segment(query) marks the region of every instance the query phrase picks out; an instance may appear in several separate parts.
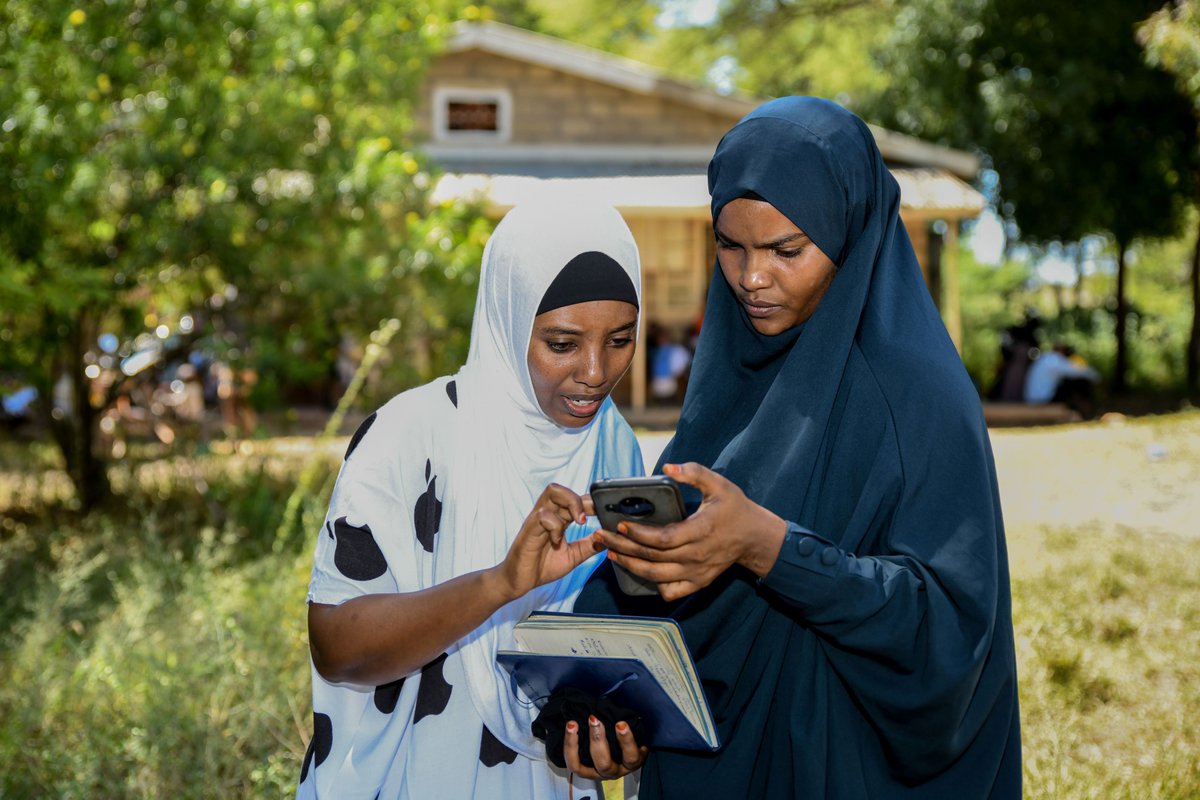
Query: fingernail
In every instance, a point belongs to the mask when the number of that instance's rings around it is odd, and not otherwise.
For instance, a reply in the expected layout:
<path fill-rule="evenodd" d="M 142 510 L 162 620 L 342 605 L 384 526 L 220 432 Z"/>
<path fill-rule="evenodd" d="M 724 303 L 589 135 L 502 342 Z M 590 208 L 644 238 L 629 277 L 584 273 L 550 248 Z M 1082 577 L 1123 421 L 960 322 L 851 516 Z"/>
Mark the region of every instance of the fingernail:
<path fill-rule="evenodd" d="M 617 531 L 622 534 L 628 534 L 628 527 L 624 522 L 620 522 L 617 526 Z"/>
<path fill-rule="evenodd" d="M 593 716 L 589 716 L 589 725 L 594 729 L 600 726 L 599 720 Z"/>
<path fill-rule="evenodd" d="M 629 729 L 628 725 L 623 721 L 617 723 L 615 727 L 618 733 L 623 734 L 628 733 Z"/>
<path fill-rule="evenodd" d="M 569 721 L 566 726 L 568 733 L 577 733 L 578 728 L 577 724 L 573 721 Z"/>

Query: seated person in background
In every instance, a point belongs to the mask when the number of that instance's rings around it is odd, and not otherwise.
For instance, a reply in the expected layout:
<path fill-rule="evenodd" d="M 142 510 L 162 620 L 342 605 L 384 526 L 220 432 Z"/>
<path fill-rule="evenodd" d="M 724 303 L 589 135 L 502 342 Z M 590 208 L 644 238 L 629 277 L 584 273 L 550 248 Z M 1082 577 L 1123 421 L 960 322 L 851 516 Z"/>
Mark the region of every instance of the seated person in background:
<path fill-rule="evenodd" d="M 1072 346 L 1060 342 L 1034 360 L 1027 374 L 1024 387 L 1024 400 L 1028 403 L 1063 402 L 1086 419 L 1094 415 L 1093 386 L 1100 381 L 1099 373 L 1074 354 Z"/>
<path fill-rule="evenodd" d="M 659 326 L 655 326 L 650 355 L 651 385 L 651 394 L 656 402 L 667 402 L 675 400 L 679 391 L 679 382 L 690 366 L 692 358 L 691 354 L 687 348 L 673 339 L 669 331 Z"/>
<path fill-rule="evenodd" d="M 3 421 L 4 426 L 14 431 L 22 425 L 32 420 L 35 411 L 34 404 L 38 395 L 36 388 L 28 385 L 22 385 L 15 379 L 5 379 L 3 384 L 0 384 L 0 417 Z"/>
<path fill-rule="evenodd" d="M 1022 402 L 1023 390 L 1028 369 L 1037 352 L 1037 332 L 1039 323 L 1035 315 L 1027 313 L 1025 320 L 1019 324 L 1010 326 L 1003 331 L 1000 338 L 1001 362 L 998 368 L 996 378 L 988 396 L 989 400 L 1005 402 Z"/>

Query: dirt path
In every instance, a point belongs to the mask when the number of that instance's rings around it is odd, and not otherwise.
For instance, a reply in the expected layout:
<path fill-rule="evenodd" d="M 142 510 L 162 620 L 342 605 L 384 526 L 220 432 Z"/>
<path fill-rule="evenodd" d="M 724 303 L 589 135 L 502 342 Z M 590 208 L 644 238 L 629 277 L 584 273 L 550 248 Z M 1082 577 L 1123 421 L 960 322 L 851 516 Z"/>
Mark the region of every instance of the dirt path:
<path fill-rule="evenodd" d="M 1150 419 L 1133 422 L 1098 423 L 1021 431 L 1011 430 L 991 432 L 1007 528 L 1030 525 L 1097 525 L 1109 530 L 1200 536 L 1200 415 L 1168 417 L 1165 423 Z"/>
<path fill-rule="evenodd" d="M 992 430 L 991 439 L 997 465 L 1006 524 L 1009 530 L 1046 525 L 1101 526 L 1105 529 L 1200 536 L 1200 414 L 1168 417 L 1158 423 L 1153 419 L 1093 423 L 1048 428 Z M 638 434 L 647 468 L 651 470 L 671 434 L 650 432 Z"/>

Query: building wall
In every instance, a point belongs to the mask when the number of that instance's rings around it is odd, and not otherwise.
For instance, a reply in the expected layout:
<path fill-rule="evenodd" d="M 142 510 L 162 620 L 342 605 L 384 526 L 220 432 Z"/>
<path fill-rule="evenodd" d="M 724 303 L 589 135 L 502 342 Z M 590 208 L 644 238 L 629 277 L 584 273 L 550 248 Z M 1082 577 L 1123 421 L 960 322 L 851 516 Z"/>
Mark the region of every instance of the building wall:
<path fill-rule="evenodd" d="M 431 65 L 416 114 L 417 127 L 426 138 L 432 134 L 432 92 L 437 87 L 504 89 L 511 93 L 513 104 L 511 144 L 583 144 L 616 143 L 697 146 L 713 146 L 738 119 L 698 110 L 663 97 L 642 95 L 531 64 L 475 50 L 443 55 Z"/>
<path fill-rule="evenodd" d="M 638 246 L 642 265 L 644 319 L 675 329 L 689 327 L 702 312 L 714 257 L 713 252 L 711 227 L 706 220 L 684 218 L 636 216 L 626 218 Z"/>
<path fill-rule="evenodd" d="M 477 50 L 444 54 L 433 61 L 425 79 L 415 115 L 418 131 L 429 140 L 433 134 L 432 98 L 437 88 L 505 90 L 512 99 L 511 135 L 505 144 L 475 143 L 481 152 L 510 145 L 665 145 L 712 148 L 739 118 L 709 112 L 656 95 L 643 95 L 532 64 Z M 706 215 L 680 214 L 678 209 L 664 209 L 662 214 L 625 215 L 640 249 L 643 269 L 642 337 L 631 373 L 613 395 L 626 407 L 641 408 L 646 401 L 646 329 L 651 321 L 682 334 L 701 314 L 715 257 L 711 227 Z M 906 209 L 903 219 L 925 277 L 929 280 L 928 216 Z M 949 279 L 942 293 L 953 292 L 947 324 L 957 343 L 957 268 L 951 248 L 944 269 Z M 950 215 L 951 228 L 963 214 Z"/>
<path fill-rule="evenodd" d="M 693 217 L 625 215 L 638 246 L 642 268 L 642 305 L 638 347 L 630 372 L 613 393 L 614 400 L 624 409 L 642 409 L 647 401 L 648 371 L 648 345 L 646 333 L 652 323 L 665 327 L 680 343 L 686 343 L 689 332 L 703 312 L 708 285 L 715 260 L 715 250 L 711 225 L 707 220 Z"/>

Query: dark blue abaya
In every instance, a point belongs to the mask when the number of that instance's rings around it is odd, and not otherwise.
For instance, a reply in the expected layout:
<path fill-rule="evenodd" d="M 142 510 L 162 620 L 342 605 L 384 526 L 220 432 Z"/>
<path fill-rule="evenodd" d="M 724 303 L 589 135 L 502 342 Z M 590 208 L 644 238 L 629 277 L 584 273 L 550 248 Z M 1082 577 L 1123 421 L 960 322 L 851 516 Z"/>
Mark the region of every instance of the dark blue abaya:
<path fill-rule="evenodd" d="M 978 397 L 933 305 L 899 215 L 900 196 L 865 123 L 833 103 L 811 98 L 782 98 L 756 109 L 722 139 L 708 170 L 714 220 L 729 200 L 758 195 L 787 216 L 839 267 L 830 289 L 809 321 L 776 337 L 757 334 L 717 268 L 677 433 L 659 463 L 700 462 L 734 481 L 752 499 L 789 521 L 789 531 L 774 569 L 762 580 L 735 565 L 711 585 L 675 605 L 622 596 L 607 565 L 597 572 L 575 607 L 584 612 L 667 614 L 679 620 L 696 661 L 723 743 L 718 753 L 654 751 L 643 768 L 641 798 L 1020 798 L 1020 735 L 1008 568 L 995 470 Z"/>

